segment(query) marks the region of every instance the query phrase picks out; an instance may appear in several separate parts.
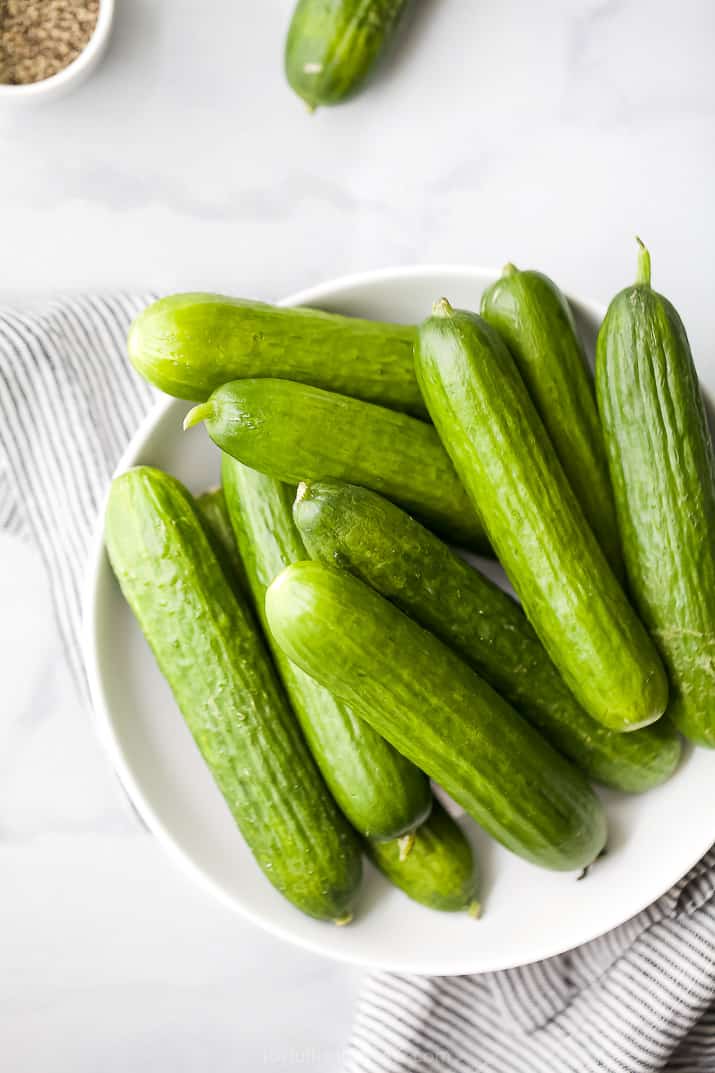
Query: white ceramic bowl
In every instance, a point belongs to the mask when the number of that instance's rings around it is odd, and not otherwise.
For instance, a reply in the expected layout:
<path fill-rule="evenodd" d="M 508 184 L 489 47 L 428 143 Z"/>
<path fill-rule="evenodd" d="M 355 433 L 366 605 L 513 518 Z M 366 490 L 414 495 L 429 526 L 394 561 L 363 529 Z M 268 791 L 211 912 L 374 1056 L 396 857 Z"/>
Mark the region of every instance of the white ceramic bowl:
<path fill-rule="evenodd" d="M 114 15 L 114 0 L 100 0 L 97 22 L 90 40 L 74 61 L 51 77 L 35 83 L 20 85 L 9 85 L 0 83 L 0 107 L 7 107 L 13 104 L 23 104 L 50 100 L 58 97 L 81 84 L 96 67 L 105 53 L 109 41 Z"/>
<path fill-rule="evenodd" d="M 276 893 L 255 865 L 201 759 L 112 576 L 98 530 L 86 595 L 85 655 L 99 729 L 127 793 L 163 848 L 210 894 L 273 933 L 316 952 L 351 963 L 409 973 L 458 974 L 502 969 L 554 955 L 595 937 L 628 919 L 664 892 L 695 863 L 715 839 L 715 753 L 689 750 L 678 772 L 666 785 L 639 797 L 604 791 L 610 826 L 609 852 L 580 883 L 573 874 L 550 873 L 524 862 L 488 839 L 470 820 L 463 821 L 479 857 L 483 874 L 484 917 L 476 923 L 464 914 L 441 914 L 413 903 L 368 868 L 357 918 L 347 929 L 307 919 Z M 446 295 L 455 306 L 477 307 L 483 287 L 495 278 L 495 272 L 473 268 L 432 267 L 388 270 L 350 277 L 306 291 L 285 301 L 376 318 L 416 322 L 426 316 L 435 298 Z M 218 481 L 219 456 L 202 429 L 181 433 L 181 420 L 189 404 L 167 399 L 140 426 L 117 470 L 145 462 L 169 470 L 197 493 Z M 590 302 L 572 302 L 585 338 L 591 347 L 603 310 Z M 701 370 L 713 383 L 715 368 Z"/>

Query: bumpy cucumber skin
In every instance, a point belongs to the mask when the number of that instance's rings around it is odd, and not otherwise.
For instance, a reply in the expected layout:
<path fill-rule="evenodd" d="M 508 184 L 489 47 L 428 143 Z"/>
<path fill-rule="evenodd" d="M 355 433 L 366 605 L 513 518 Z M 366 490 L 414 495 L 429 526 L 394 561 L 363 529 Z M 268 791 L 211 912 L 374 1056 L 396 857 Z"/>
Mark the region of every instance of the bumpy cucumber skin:
<path fill-rule="evenodd" d="M 277 306 L 211 294 L 191 293 L 162 298 L 144 309 L 131 325 L 127 348 L 132 365 L 144 378 L 167 394 L 192 401 L 203 401 L 220 385 L 235 379 L 265 377 L 295 380 L 424 417 L 425 409 L 414 375 L 412 355 L 416 331 L 414 327 L 363 320 L 306 308 Z"/>
<path fill-rule="evenodd" d="M 294 485 L 304 479 L 337 478 L 374 488 L 421 518 L 425 523 L 457 543 L 485 551 L 484 531 L 432 426 L 414 418 L 344 396 L 286 380 L 264 379 L 235 381 L 220 388 L 186 417 L 187 427 L 204 419 L 209 435 L 220 448 L 243 463 L 282 482 Z"/>
<path fill-rule="evenodd" d="M 361 877 L 360 843 L 334 803 L 317 770 L 281 690 L 256 625 L 236 599 L 211 548 L 188 492 L 172 476 L 143 465 L 120 476 L 112 483 L 106 515 L 106 544 L 112 567 L 195 740 L 243 836 L 267 878 L 292 904 L 313 917 L 341 922 L 349 918 Z"/>
<path fill-rule="evenodd" d="M 222 481 L 242 558 L 246 566 L 256 610 L 262 622 L 283 684 L 298 718 L 311 751 L 332 794 L 352 826 L 367 838 L 394 839 L 413 830 L 428 817 L 433 802 L 428 779 L 344 704 L 288 660 L 272 638 L 265 619 L 265 592 L 272 581 L 287 566 L 308 557 L 291 515 L 292 489 L 224 454 L 222 465 Z"/>
<path fill-rule="evenodd" d="M 622 791 L 641 792 L 663 783 L 674 772 L 681 754 L 680 738 L 665 720 L 627 735 L 607 729 L 587 715 L 569 691 L 517 603 L 403 511 L 372 491 L 340 482 L 317 482 L 300 486 L 293 510 L 295 519 L 311 558 L 350 570 L 456 651 L 503 697 L 531 722 L 551 744 L 594 780 Z"/>
<path fill-rule="evenodd" d="M 207 491 L 195 497 L 194 503 L 211 545 L 228 580 L 234 590 L 239 596 L 250 592 L 246 571 L 239 552 L 225 500 L 223 489 L 219 487 Z"/>
<path fill-rule="evenodd" d="M 359 90 L 369 75 L 398 23 L 407 5 L 407 0 L 298 0 L 288 32 L 285 51 L 285 73 L 290 86 L 312 108 L 340 103 Z"/>
<path fill-rule="evenodd" d="M 599 854 L 607 837 L 604 810 L 582 774 L 551 747 L 537 732 L 446 646 L 352 574 L 310 560 L 290 566 L 271 584 L 266 596 L 266 613 L 274 638 L 293 661 L 343 699 L 393 745 L 439 783 L 488 832 L 515 853 L 546 868 L 565 871 L 585 867 Z"/>
<path fill-rule="evenodd" d="M 672 303 L 643 283 L 623 290 L 611 303 L 597 340 L 597 389 L 620 525 L 631 594 L 662 655 L 670 678 L 671 698 L 667 714 L 684 735 L 698 744 L 715 748 L 715 467 L 712 443 L 697 376 L 684 326 Z"/>
<path fill-rule="evenodd" d="M 623 562 L 615 508 L 602 432 L 599 421 L 592 377 L 568 302 L 552 280 L 537 271 L 520 271 L 510 264 L 500 279 L 483 293 L 481 307 L 482 317 L 497 330 L 508 346 L 550 437 L 571 486 L 616 576 L 623 579 Z"/>
<path fill-rule="evenodd" d="M 415 839 L 409 857 L 401 860 L 399 842 L 367 843 L 366 853 L 374 865 L 395 885 L 413 900 L 433 909 L 450 912 L 468 911 L 476 917 L 479 913 L 479 876 L 470 844 L 459 826 L 435 799 L 430 817 L 415 833 Z"/>
<path fill-rule="evenodd" d="M 581 510 L 510 353 L 496 331 L 479 316 L 438 303 L 437 312 L 422 325 L 416 350 L 416 369 L 426 403 L 443 442 L 483 522 L 491 542 L 539 638 L 570 689 L 587 713 L 610 729 L 630 732 L 657 720 L 666 708 L 668 688 L 666 676 L 652 641 L 631 608 Z"/>

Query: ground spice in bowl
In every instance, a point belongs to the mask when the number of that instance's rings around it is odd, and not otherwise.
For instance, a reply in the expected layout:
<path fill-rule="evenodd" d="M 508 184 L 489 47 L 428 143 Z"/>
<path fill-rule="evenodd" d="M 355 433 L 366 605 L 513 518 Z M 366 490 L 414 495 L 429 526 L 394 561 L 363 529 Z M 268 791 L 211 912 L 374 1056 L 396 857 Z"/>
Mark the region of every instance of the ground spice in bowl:
<path fill-rule="evenodd" d="M 100 0 L 0 0 L 0 83 L 14 85 L 28 84 L 43 81 L 62 70 L 75 60 L 89 43 L 97 22 Z"/>

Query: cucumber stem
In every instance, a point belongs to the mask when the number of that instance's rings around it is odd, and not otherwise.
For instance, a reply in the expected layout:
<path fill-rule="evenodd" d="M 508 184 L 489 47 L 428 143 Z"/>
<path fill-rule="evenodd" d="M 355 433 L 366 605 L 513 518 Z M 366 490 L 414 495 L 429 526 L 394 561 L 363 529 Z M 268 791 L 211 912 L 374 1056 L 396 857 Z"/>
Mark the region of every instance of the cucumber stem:
<path fill-rule="evenodd" d="M 640 238 L 636 235 L 636 240 L 639 247 L 637 276 L 636 277 L 636 285 L 651 287 L 651 258 L 648 250 Z"/>
<path fill-rule="evenodd" d="M 454 313 L 454 309 L 446 298 L 443 297 L 433 304 L 432 315 L 436 317 L 451 317 Z"/>
<path fill-rule="evenodd" d="M 399 853 L 399 859 L 401 863 L 406 860 L 411 852 L 415 842 L 415 832 L 413 831 L 404 835 L 398 839 Z"/>
<path fill-rule="evenodd" d="M 353 916 L 352 912 L 347 912 L 342 916 L 334 920 L 335 925 L 339 927 L 345 926 L 349 924 L 353 920 Z"/>
<path fill-rule="evenodd" d="M 310 484 L 306 481 L 300 481 L 297 487 L 294 503 L 297 504 L 301 502 L 309 495 L 310 489 Z"/>
<path fill-rule="evenodd" d="M 508 262 L 502 269 L 502 277 L 508 277 L 518 273 L 518 269 L 512 262 Z"/>
<path fill-rule="evenodd" d="M 191 428 L 212 416 L 213 408 L 209 400 L 192 408 L 186 415 L 183 422 L 183 430 L 185 431 Z"/>
<path fill-rule="evenodd" d="M 474 899 L 469 904 L 467 908 L 467 912 L 470 917 L 474 919 L 478 919 L 481 915 L 481 905 L 478 900 Z"/>

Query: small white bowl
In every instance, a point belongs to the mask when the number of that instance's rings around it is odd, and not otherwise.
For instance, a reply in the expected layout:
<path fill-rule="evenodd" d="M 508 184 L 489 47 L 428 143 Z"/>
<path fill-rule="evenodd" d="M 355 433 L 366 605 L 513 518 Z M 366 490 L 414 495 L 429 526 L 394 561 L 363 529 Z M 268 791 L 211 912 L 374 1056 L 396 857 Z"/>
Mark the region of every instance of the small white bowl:
<path fill-rule="evenodd" d="M 575 875 L 540 870 L 491 841 L 467 817 L 459 821 L 477 849 L 483 877 L 484 917 L 477 923 L 465 914 L 440 913 L 416 904 L 368 867 L 355 921 L 343 929 L 305 917 L 274 890 L 257 867 L 201 757 L 114 578 L 105 552 L 100 518 L 93 543 L 84 598 L 84 654 L 99 732 L 127 793 L 163 849 L 213 897 L 279 937 L 337 960 L 404 973 L 459 974 L 498 970 L 556 955 L 591 939 L 624 922 L 664 893 L 707 851 L 715 839 L 715 752 L 688 749 L 679 769 L 668 783 L 640 796 L 601 791 L 609 817 L 609 852 L 580 883 Z M 434 300 L 445 295 L 457 307 L 478 308 L 482 291 L 498 274 L 494 270 L 448 266 L 389 269 L 347 277 L 301 292 L 281 304 L 314 306 L 353 315 L 415 323 L 428 314 Z M 183 434 L 181 422 L 191 403 L 166 398 L 141 424 L 119 463 L 118 473 L 136 464 L 152 464 L 172 472 L 197 493 L 218 482 L 221 457 L 202 428 Z M 604 309 L 597 304 L 570 299 L 590 356 Z M 705 360 L 699 370 L 706 387 L 715 388 L 715 362 Z"/>
<path fill-rule="evenodd" d="M 105 53 L 112 27 L 115 7 L 114 0 L 100 0 L 97 22 L 90 40 L 76 59 L 57 73 L 39 82 L 20 85 L 12 85 L 0 83 L 0 107 L 13 103 L 21 104 L 47 100 L 58 97 L 79 85 L 94 70 Z"/>

